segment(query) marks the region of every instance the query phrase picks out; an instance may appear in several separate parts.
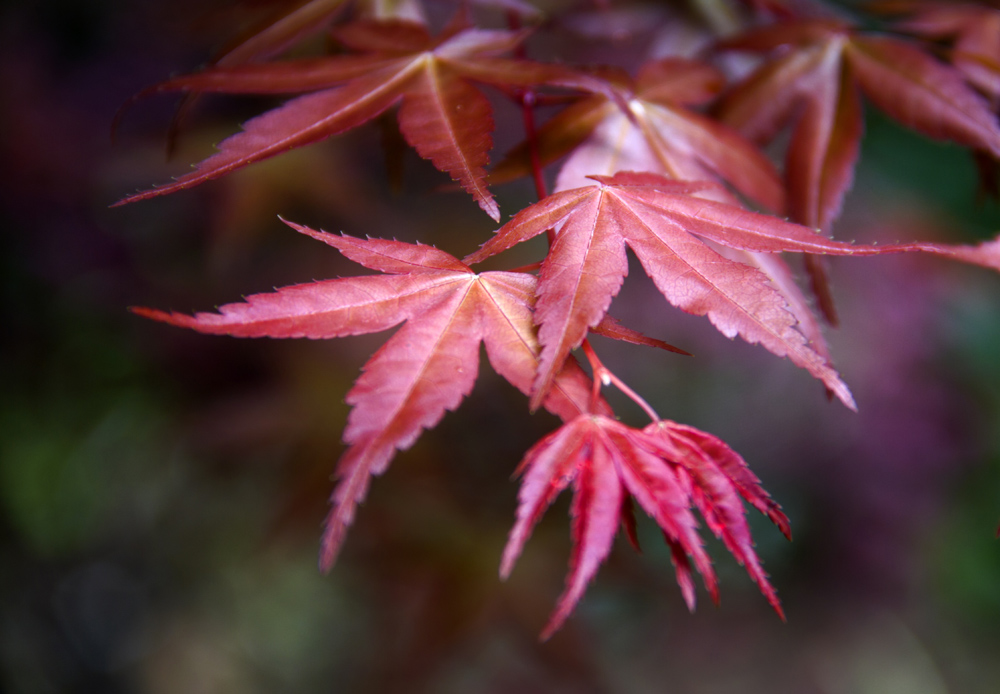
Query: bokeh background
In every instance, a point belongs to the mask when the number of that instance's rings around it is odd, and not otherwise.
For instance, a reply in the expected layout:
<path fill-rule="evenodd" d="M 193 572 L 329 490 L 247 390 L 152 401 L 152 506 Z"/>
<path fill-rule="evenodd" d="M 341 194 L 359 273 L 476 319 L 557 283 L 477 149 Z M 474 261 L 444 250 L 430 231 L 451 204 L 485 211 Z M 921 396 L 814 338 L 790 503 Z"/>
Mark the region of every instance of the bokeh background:
<path fill-rule="evenodd" d="M 572 619 L 546 644 L 536 640 L 561 588 L 569 551 L 568 499 L 561 499 L 538 527 L 511 579 L 501 584 L 496 569 L 517 500 L 512 471 L 528 446 L 557 425 L 548 414 L 528 415 L 525 399 L 484 366 L 474 394 L 376 480 L 337 565 L 327 577 L 316 569 L 318 541 L 347 410 L 343 398 L 366 358 L 386 338 L 380 335 L 330 342 L 240 340 L 202 336 L 142 320 L 126 311 L 130 304 L 198 311 L 278 286 L 356 272 L 337 253 L 287 229 L 276 215 L 329 230 L 433 243 L 460 256 L 477 247 L 494 227 L 466 196 L 440 191 L 444 178 L 414 155 L 382 156 L 393 130 L 377 124 L 165 199 L 108 209 L 118 198 L 178 174 L 270 101 L 214 98 L 203 101 L 168 162 L 163 137 L 174 104 L 168 99 L 145 100 L 128 111 L 113 143 L 109 129 L 118 106 L 145 85 L 204 63 L 239 20 L 224 1 L 41 0 L 0 5 L 0 289 L 0 693 L 199 694 L 293 692 L 617 692 L 921 694 L 996 692 L 1000 676 L 1000 388 L 1000 277 L 923 258 L 841 259 L 831 264 L 843 325 L 831 334 L 836 361 L 859 401 L 860 415 L 829 401 L 809 376 L 758 348 L 725 340 L 706 323 L 670 308 L 637 270 L 613 309 L 625 323 L 696 353 L 688 359 L 595 340 L 604 361 L 667 416 L 717 434 L 742 453 L 793 521 L 792 544 L 760 518 L 753 519 L 758 548 L 789 615 L 783 624 L 719 544 L 710 545 L 722 578 L 722 604 L 686 613 L 653 523 L 640 521 L 641 556 L 620 540 Z M 842 237 L 866 241 L 920 238 L 974 243 L 1000 230 L 998 205 L 977 195 L 976 170 L 968 153 L 912 135 L 870 112 L 861 168 L 840 228 Z M 651 7 L 621 31 L 627 41 L 588 40 L 591 61 L 628 61 L 650 47 Z M 500 151 L 520 137 L 520 115 L 497 100 Z M 499 187 L 500 208 L 508 215 L 532 201 L 530 186 Z M 623 417 L 642 426 L 642 413 L 618 400 Z M 537 246 L 520 251 L 526 264 L 540 258 Z"/>

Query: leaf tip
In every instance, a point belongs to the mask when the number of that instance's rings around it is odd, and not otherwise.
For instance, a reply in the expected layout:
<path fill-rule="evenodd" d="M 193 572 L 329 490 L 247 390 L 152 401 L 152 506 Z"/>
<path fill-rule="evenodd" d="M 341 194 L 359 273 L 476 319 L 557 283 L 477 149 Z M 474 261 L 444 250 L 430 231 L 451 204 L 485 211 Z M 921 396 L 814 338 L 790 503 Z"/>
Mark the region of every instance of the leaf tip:
<path fill-rule="evenodd" d="M 545 385 L 544 387 L 536 390 L 531 397 L 529 401 L 529 413 L 532 414 L 536 413 L 542 405 L 548 394 L 549 386 Z"/>
<path fill-rule="evenodd" d="M 347 525 L 331 518 L 328 522 L 322 537 L 319 559 L 319 569 L 321 573 L 328 574 L 336 562 L 341 547 L 346 533 Z"/>
<path fill-rule="evenodd" d="M 828 375 L 823 379 L 824 385 L 827 389 L 828 397 L 834 396 L 846 407 L 854 413 L 858 413 L 858 406 L 848 386 L 833 369 L 829 367 L 833 374 L 832 376 Z"/>
<path fill-rule="evenodd" d="M 496 201 L 488 191 L 476 196 L 479 205 L 495 222 L 500 223 L 501 215 L 498 203 Z"/>
<path fill-rule="evenodd" d="M 312 230 L 304 226 L 290 220 L 286 219 L 280 215 L 278 215 L 279 220 L 283 223 L 291 228 L 297 232 L 309 235 Z"/>
<path fill-rule="evenodd" d="M 193 320 L 190 316 L 173 312 L 167 312 L 162 310 L 139 306 L 130 306 L 127 310 L 136 315 L 144 318 L 179 326 L 188 327 Z"/>
<path fill-rule="evenodd" d="M 561 622 L 557 624 L 550 622 L 540 634 L 539 637 L 539 642 L 544 643 L 548 641 L 561 626 Z"/>
<path fill-rule="evenodd" d="M 718 608 L 721 604 L 721 600 L 717 584 L 716 585 L 713 581 L 710 586 L 707 586 L 708 592 L 713 604 Z"/>
<path fill-rule="evenodd" d="M 134 193 L 127 195 L 110 205 L 109 208 L 116 208 L 147 199 L 160 195 L 161 193 L 159 188 L 154 187 L 146 190 L 140 190 Z"/>
<path fill-rule="evenodd" d="M 564 594 L 557 607 L 539 636 L 539 641 L 544 643 L 550 639 L 556 632 L 560 630 L 571 613 L 579 599 L 579 595 L 567 603 L 570 596 Z"/>
<path fill-rule="evenodd" d="M 465 264 L 470 266 L 477 263 L 482 262 L 485 258 L 482 248 L 467 255 L 460 261 Z"/>
<path fill-rule="evenodd" d="M 509 578 L 521 550 L 520 542 L 516 542 L 513 533 L 504 551 L 499 569 L 499 577 L 501 581 L 505 581 Z"/>

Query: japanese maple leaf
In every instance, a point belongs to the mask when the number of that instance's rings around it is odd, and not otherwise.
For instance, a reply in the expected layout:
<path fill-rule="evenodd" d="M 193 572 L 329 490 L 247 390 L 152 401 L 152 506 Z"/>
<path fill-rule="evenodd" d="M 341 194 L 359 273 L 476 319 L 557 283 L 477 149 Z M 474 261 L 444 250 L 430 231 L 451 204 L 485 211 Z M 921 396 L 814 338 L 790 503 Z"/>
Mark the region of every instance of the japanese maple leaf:
<path fill-rule="evenodd" d="M 604 415 L 583 413 L 529 449 L 519 468 L 523 477 L 515 523 L 504 552 L 500 571 L 502 579 L 508 576 L 535 524 L 555 498 L 572 483 L 575 492 L 571 508 L 573 545 L 566 587 L 542 635 L 543 640 L 556 631 L 570 614 L 612 546 L 620 519 L 631 517 L 631 497 L 658 523 L 670 548 L 679 585 L 689 609 L 694 609 L 695 597 L 691 563 L 698 570 L 713 600 L 718 600 L 716 575 L 696 529 L 698 524 L 691 510 L 696 507 L 710 530 L 743 565 L 775 610 L 783 617 L 780 603 L 756 556 L 741 497 L 770 518 L 790 538 L 789 523 L 777 504 L 773 502 L 740 456 L 719 439 L 693 428 L 667 421 L 658 421 L 639 431 Z"/>
<path fill-rule="evenodd" d="M 399 103 L 398 120 L 403 137 L 422 156 L 458 181 L 496 221 L 500 211 L 486 184 L 485 169 L 492 144 L 493 117 L 490 102 L 470 81 L 502 86 L 552 85 L 583 89 L 608 89 L 605 83 L 560 66 L 495 57 L 519 45 L 526 33 L 454 28 L 433 39 L 421 24 L 402 21 L 362 21 L 343 27 L 335 34 L 354 54 L 270 63 L 212 67 L 202 72 L 169 80 L 147 91 L 216 92 L 258 94 L 310 92 L 245 123 L 244 131 L 220 143 L 218 152 L 170 184 L 127 197 L 120 204 L 185 189 L 255 162 L 360 126 Z"/>
<path fill-rule="evenodd" d="M 332 20 L 348 3 L 344 0 L 308 0 L 303 3 L 283 3 L 291 6 L 275 13 L 232 42 L 214 63 L 233 65 L 275 56 L 299 40 L 326 30 Z M 379 20 L 392 19 L 403 19 L 423 23 L 424 12 L 420 3 L 415 0 L 398 0 L 388 3 L 375 0 L 368 0 L 360 3 L 362 12 L 368 17 Z M 520 0 L 471 0 L 473 4 L 499 7 L 525 17 L 534 17 L 539 14 L 538 10 L 529 4 Z"/>
<path fill-rule="evenodd" d="M 270 13 L 263 21 L 255 22 L 250 29 L 235 38 L 211 61 L 209 65 L 229 67 L 265 59 L 278 55 L 299 41 L 326 30 L 345 4 L 345 0 L 310 0 Z M 187 94 L 178 104 L 168 132 L 168 152 L 173 153 L 175 142 L 182 125 L 198 99 L 198 94 Z M 116 114 L 112 130 L 117 130 L 117 125 L 126 108 L 140 98 L 141 94 L 128 101 Z"/>
<path fill-rule="evenodd" d="M 680 180 L 716 180 L 730 183 L 739 192 L 771 211 L 780 212 L 784 206 L 784 190 L 775 167 L 758 149 L 733 130 L 694 111 L 690 107 L 705 104 L 720 91 L 724 83 L 722 74 L 708 65 L 678 58 L 666 58 L 645 65 L 638 73 L 634 85 L 626 81 L 619 88 L 628 90 L 627 112 L 607 96 L 594 94 L 561 111 L 540 128 L 536 140 L 540 163 L 546 165 L 568 154 L 556 181 L 556 191 L 587 185 L 586 176 L 609 175 L 625 170 L 648 171 Z M 513 151 L 490 174 L 494 182 L 531 172 L 529 144 L 525 143 Z"/>
<path fill-rule="evenodd" d="M 965 76 L 968 81 L 991 98 L 995 106 L 1000 100 L 1000 6 L 983 3 L 961 2 L 947 2 L 928 0 L 894 0 L 890 2 L 873 3 L 872 8 L 887 13 L 911 15 L 895 25 L 899 29 L 928 38 L 954 40 L 950 60 Z"/>
<path fill-rule="evenodd" d="M 627 274 L 626 244 L 633 250 L 648 275 L 669 302 L 687 312 L 706 316 L 727 337 L 738 335 L 794 362 L 817 378 L 848 407 L 855 408 L 849 390 L 825 357 L 816 351 L 796 327 L 796 319 L 785 298 L 762 271 L 718 253 L 717 246 L 755 253 L 796 252 L 841 255 L 872 255 L 891 252 L 922 251 L 1000 269 L 1000 239 L 975 248 L 922 243 L 875 246 L 853 245 L 829 239 L 806 227 L 716 201 L 692 196 L 714 184 L 673 181 L 650 173 L 623 172 L 611 177 L 594 176 L 595 185 L 556 193 L 521 211 L 465 262 L 472 264 L 552 228 L 556 239 L 541 266 L 535 317 L 542 346 L 531 406 L 540 405 L 565 357 L 584 340 L 588 327 L 599 324 Z"/>
<path fill-rule="evenodd" d="M 647 64 L 639 71 L 635 85 L 622 76 L 616 76 L 621 89 L 629 91 L 628 114 L 607 98 L 596 94 L 558 113 L 539 130 L 536 142 L 540 162 L 543 166 L 569 153 L 556 179 L 556 192 L 587 185 L 590 175 L 609 175 L 626 170 L 647 171 L 682 180 L 714 180 L 730 183 L 737 191 L 774 213 L 784 209 L 784 187 L 774 166 L 759 150 L 732 130 L 687 108 L 708 102 L 719 92 L 724 81 L 722 74 L 708 65 L 677 58 L 667 58 Z M 830 354 L 819 323 L 787 264 L 778 256 L 759 257 L 751 253 L 740 253 L 742 261 L 758 267 L 780 289 L 812 348 L 827 360 Z M 490 174 L 490 180 L 495 183 L 531 172 L 530 147 L 526 142 L 511 152 Z M 736 200 L 721 188 L 701 193 L 726 202 Z"/>
<path fill-rule="evenodd" d="M 927 0 L 893 0 L 873 3 L 869 8 L 891 14 L 909 15 L 894 26 L 898 29 L 930 39 L 951 41 L 950 61 L 965 77 L 967 81 L 987 97 L 995 111 L 1000 107 L 1000 5 L 993 3 L 946 2 Z M 974 156 L 980 179 L 980 192 L 988 196 L 1000 197 L 1000 162 L 982 151 L 975 151 Z"/>
<path fill-rule="evenodd" d="M 481 341 L 494 370 L 527 395 L 537 370 L 538 347 L 532 315 L 537 279 L 521 272 L 489 272 L 477 274 L 453 256 L 432 247 L 382 240 L 336 236 L 291 223 L 292 228 L 334 247 L 359 264 L 384 274 L 327 280 L 283 288 L 272 293 L 251 295 L 242 303 L 224 305 L 215 313 L 199 313 L 192 316 L 144 308 L 133 309 L 140 315 L 206 333 L 243 337 L 328 338 L 379 332 L 406 322 L 364 366 L 363 373 L 345 399 L 353 408 L 343 437 L 348 446 L 337 468 L 340 481 L 334 493 L 323 542 L 321 567 L 331 567 L 360 501 L 364 498 L 371 476 L 384 473 L 396 451 L 411 447 L 423 429 L 434 427 L 446 411 L 455 409 L 475 383 Z M 566 421 L 585 411 L 610 412 L 603 400 L 593 398 L 589 380 L 575 361 L 570 360 L 554 379 L 556 383 L 542 405 Z M 598 329 L 602 335 L 677 350 L 607 319 Z"/>
<path fill-rule="evenodd" d="M 234 65 L 271 57 L 277 55 L 298 41 L 326 30 L 333 19 L 346 3 L 346 0 L 310 0 L 295 4 L 271 15 L 232 42 L 213 63 L 219 65 Z"/>
<path fill-rule="evenodd" d="M 965 84 L 960 73 L 904 40 L 859 32 L 846 24 L 834 21 L 801 21 L 773 25 L 724 42 L 725 48 L 774 54 L 771 58 L 732 91 L 720 105 L 720 118 L 756 142 L 767 141 L 786 125 L 794 124 L 785 170 L 788 187 L 788 212 L 794 221 L 828 231 L 837 216 L 852 179 L 862 132 L 861 92 L 880 109 L 899 122 L 930 137 L 952 141 L 1000 157 L 1000 128 L 984 100 Z"/>
<path fill-rule="evenodd" d="M 214 66 L 231 66 L 255 62 L 277 56 L 298 42 L 327 30 L 338 13 L 349 3 L 344 0 L 309 0 L 304 3 L 287 2 L 275 4 L 291 5 L 271 14 L 231 42 L 210 64 Z M 375 0 L 359 2 L 362 14 L 370 18 L 380 20 L 400 19 L 426 24 L 423 8 L 417 0 L 400 0 L 388 3 Z M 495 5 L 521 16 L 529 17 L 538 16 L 538 10 L 517 0 L 472 0 L 473 4 Z M 181 122 L 196 100 L 196 95 L 188 94 L 180 104 L 171 127 L 171 140 L 175 136 Z"/>

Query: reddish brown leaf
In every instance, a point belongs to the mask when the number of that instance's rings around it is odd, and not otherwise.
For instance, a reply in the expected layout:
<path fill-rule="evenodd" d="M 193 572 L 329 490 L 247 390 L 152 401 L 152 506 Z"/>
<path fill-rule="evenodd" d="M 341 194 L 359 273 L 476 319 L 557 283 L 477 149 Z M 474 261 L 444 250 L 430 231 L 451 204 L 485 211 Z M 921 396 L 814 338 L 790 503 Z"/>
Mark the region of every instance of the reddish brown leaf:
<path fill-rule="evenodd" d="M 766 142 L 788 123 L 794 126 L 786 157 L 785 173 L 788 190 L 788 210 L 792 220 L 830 233 L 852 181 L 864 124 L 858 90 L 895 119 L 931 137 L 952 140 L 996 155 L 1000 150 L 1000 128 L 980 97 L 962 83 L 961 76 L 929 55 L 897 39 L 864 35 L 841 22 L 802 21 L 772 25 L 724 42 L 723 47 L 761 52 L 774 51 L 774 57 L 730 93 L 720 107 L 721 119 L 755 141 Z M 806 265 L 820 309 L 832 325 L 838 322 L 824 266 L 819 261 L 807 259 Z"/>
<path fill-rule="evenodd" d="M 952 55 L 952 62 L 965 76 L 968 81 L 982 92 L 990 97 L 995 108 L 1000 98 L 1000 8 L 996 8 L 983 14 L 978 21 L 971 22 L 957 39 Z"/>
<path fill-rule="evenodd" d="M 606 337 L 634 344 L 654 347 L 682 355 L 691 356 L 689 352 L 657 339 L 648 337 L 639 332 L 626 327 L 607 313 L 600 322 L 591 328 L 590 332 Z"/>
<path fill-rule="evenodd" d="M 859 151 L 863 125 L 863 116 L 857 89 L 849 77 L 849 69 L 832 57 L 823 64 L 832 73 L 819 76 L 801 117 L 794 131 L 788 151 L 786 171 L 789 193 L 789 215 L 795 220 L 810 227 L 829 230 L 839 214 L 845 194 L 850 187 Z"/>
<path fill-rule="evenodd" d="M 725 42 L 725 48 L 763 52 L 778 49 L 772 58 L 728 95 L 720 107 L 721 119 L 752 139 L 766 142 L 788 123 L 796 123 L 787 155 L 786 176 L 789 188 L 789 210 L 794 221 L 829 231 L 852 180 L 862 129 L 861 110 L 857 90 L 896 120 L 930 137 L 949 140 L 1000 156 L 1000 127 L 982 99 L 964 84 L 960 74 L 919 49 L 898 39 L 867 35 L 839 22 L 808 21 L 776 24 Z"/>
<path fill-rule="evenodd" d="M 228 68 L 277 56 L 299 41 L 324 31 L 346 4 L 343 0 L 309 0 L 291 9 L 269 17 L 235 40 L 212 61 L 210 65 Z M 197 100 L 197 94 L 186 94 L 178 106 L 168 136 L 168 149 L 172 150 L 175 139 L 185 119 Z M 116 124 L 123 112 L 124 106 L 114 120 Z M 138 97 L 146 95 L 142 92 Z"/>
<path fill-rule="evenodd" d="M 386 56 L 402 57 L 427 49 L 433 40 L 426 26 L 419 22 L 410 21 L 377 19 L 359 21 L 336 27 L 331 33 L 338 42 L 350 50 L 365 53 L 382 54 Z"/>
<path fill-rule="evenodd" d="M 785 170 L 789 195 L 788 213 L 792 219 L 808 226 L 829 232 L 842 207 L 844 198 L 852 183 L 854 168 L 859 154 L 863 125 L 863 113 L 857 88 L 850 78 L 850 67 L 833 56 L 841 50 L 835 41 L 825 53 L 824 69 L 840 75 L 823 75 L 823 79 L 817 79 L 793 133 L 788 150 Z M 838 319 L 825 265 L 821 259 L 807 256 L 805 266 L 810 278 L 810 285 L 821 313 L 830 325 L 837 326 Z"/>
<path fill-rule="evenodd" d="M 927 0 L 921 1 L 874 3 L 872 9 L 890 14 L 901 14 L 910 15 L 896 23 L 897 29 L 936 40 L 952 40 L 951 61 L 964 75 L 969 82 L 993 100 L 993 106 L 1000 98 L 1000 7 L 967 2 L 948 2 Z"/>
<path fill-rule="evenodd" d="M 233 65 L 274 56 L 304 37 L 321 32 L 345 4 L 345 0 L 310 0 L 289 11 L 269 20 L 262 26 L 258 27 L 247 36 L 241 39 L 214 62 L 219 65 Z"/>
<path fill-rule="evenodd" d="M 201 93 L 245 94 L 288 94 L 326 89 L 397 64 L 399 58 L 368 54 L 337 56 L 335 60 L 327 57 L 225 67 L 219 66 L 199 72 L 173 78 L 144 89 L 139 96 L 178 91 Z"/>
<path fill-rule="evenodd" d="M 636 90 L 644 100 L 669 105 L 697 106 L 707 103 L 716 97 L 725 85 L 725 76 L 709 64 L 673 57 L 669 57 L 647 63 L 641 67 L 636 76 Z"/>
<path fill-rule="evenodd" d="M 810 77 L 822 64 L 822 50 L 788 51 L 765 63 L 733 88 L 724 96 L 717 110 L 720 119 L 752 141 L 758 143 L 768 143 L 796 115 L 798 106 L 809 96 Z"/>
<path fill-rule="evenodd" d="M 1000 130 L 995 117 L 982 98 L 966 86 L 959 73 L 917 49 L 899 40 L 879 37 L 859 37 L 851 42 L 848 54 L 859 84 L 868 98 L 898 121 L 930 137 L 951 140 L 963 145 L 991 152 L 996 157 L 1000 157 Z"/>
<path fill-rule="evenodd" d="M 244 131 L 225 140 L 218 146 L 219 152 L 198 164 L 194 171 L 178 178 L 172 183 L 126 197 L 115 205 L 124 204 L 186 189 L 223 175 L 252 163 L 274 156 L 290 149 L 311 144 L 366 123 L 396 103 L 401 97 L 400 91 L 415 75 L 419 66 L 414 66 L 407 70 L 392 64 L 374 73 L 355 79 L 344 86 L 325 90 L 297 98 L 244 124 Z"/>
<path fill-rule="evenodd" d="M 314 90 L 246 123 L 243 132 L 221 142 L 218 153 L 200 163 L 194 172 L 181 176 L 173 183 L 127 197 L 118 205 L 191 187 L 257 161 L 315 142 L 365 124 L 402 100 L 398 121 L 405 138 L 419 153 L 458 181 L 494 219 L 499 220 L 499 210 L 486 185 L 485 168 L 492 143 L 493 122 L 489 102 L 468 80 L 500 85 L 524 86 L 546 84 L 567 88 L 611 92 L 608 84 L 564 67 L 493 57 L 518 45 L 525 33 L 468 29 L 433 40 L 419 23 L 393 22 L 360 22 L 338 30 L 338 38 L 361 54 L 265 64 L 214 67 L 201 73 L 164 82 L 146 92 L 165 91 L 248 93 L 291 93 Z"/>
<path fill-rule="evenodd" d="M 623 109 L 606 97 L 592 97 L 571 106 L 551 119 L 539 130 L 536 145 L 541 165 L 545 165 L 568 154 L 557 179 L 556 190 L 567 190 L 587 184 L 586 177 L 594 175 L 608 175 L 627 170 L 652 171 L 680 180 L 717 180 L 729 183 L 739 192 L 770 210 L 780 212 L 784 206 L 784 192 L 775 167 L 761 152 L 731 129 L 688 109 L 686 105 L 704 102 L 721 89 L 722 75 L 705 64 L 670 57 L 647 65 L 639 72 L 633 94 Z M 529 145 L 525 143 L 514 150 L 494 170 L 491 180 L 502 181 L 531 173 Z"/>

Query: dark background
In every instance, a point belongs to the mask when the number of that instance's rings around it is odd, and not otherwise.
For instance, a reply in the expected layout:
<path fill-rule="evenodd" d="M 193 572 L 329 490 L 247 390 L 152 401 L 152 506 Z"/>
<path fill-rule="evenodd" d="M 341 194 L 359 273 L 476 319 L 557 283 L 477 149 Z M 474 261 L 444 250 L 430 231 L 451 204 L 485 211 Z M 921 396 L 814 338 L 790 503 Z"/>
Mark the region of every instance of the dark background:
<path fill-rule="evenodd" d="M 753 517 L 758 549 L 789 614 L 783 624 L 719 544 L 710 544 L 721 575 L 722 604 L 686 613 L 653 523 L 641 519 L 642 556 L 620 541 L 568 624 L 547 644 L 536 640 L 562 586 L 569 549 L 568 499 L 558 502 L 536 531 L 510 581 L 499 583 L 496 569 L 517 500 L 511 473 L 528 446 L 557 425 L 548 414 L 528 415 L 525 399 L 483 366 L 474 394 L 376 480 L 335 569 L 326 577 L 316 570 L 318 541 L 347 410 L 342 398 L 383 335 L 328 342 L 245 341 L 197 335 L 134 317 L 128 305 L 199 311 L 277 286 L 356 272 L 337 253 L 287 229 L 276 215 L 334 231 L 430 242 L 461 256 L 479 245 L 494 227 L 466 196 L 437 191 L 444 177 L 408 153 L 402 193 L 389 192 L 378 124 L 170 197 L 109 210 L 122 195 L 170 180 L 271 101 L 215 98 L 203 100 L 170 163 L 164 158 L 164 132 L 174 105 L 168 98 L 141 102 L 126 114 L 114 144 L 109 131 L 116 109 L 140 88 L 205 62 L 239 20 L 221 2 L 41 2 L 0 4 L 0 284 L 3 302 L 0 377 L 0 691 L 12 694 L 67 692 L 215 693 L 220 692 L 781 692 L 925 694 L 995 692 L 1000 675 L 1000 419 L 1000 279 L 986 271 L 920 258 L 842 259 L 831 264 L 843 325 L 831 335 L 837 364 L 859 401 L 860 415 L 828 401 L 809 375 L 753 346 L 726 341 L 706 323 L 670 308 L 637 270 L 614 307 L 625 323 L 696 353 L 691 359 L 594 341 L 607 364 L 669 417 L 718 434 L 741 452 L 791 518 L 796 540 L 789 544 L 761 518 Z M 973 242 L 996 234 L 1000 219 L 995 202 L 978 203 L 972 158 L 957 148 L 929 143 L 870 112 L 861 169 L 838 230 L 842 238 L 868 241 L 918 238 Z M 500 150 L 520 138 L 520 114 L 498 103 Z M 528 185 L 497 190 L 505 216 L 533 201 Z M 643 425 L 642 412 L 616 400 L 628 422 Z M 624 52 L 614 45 L 592 44 L 598 60 Z"/>

